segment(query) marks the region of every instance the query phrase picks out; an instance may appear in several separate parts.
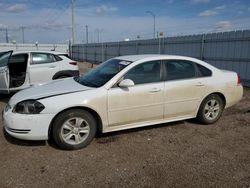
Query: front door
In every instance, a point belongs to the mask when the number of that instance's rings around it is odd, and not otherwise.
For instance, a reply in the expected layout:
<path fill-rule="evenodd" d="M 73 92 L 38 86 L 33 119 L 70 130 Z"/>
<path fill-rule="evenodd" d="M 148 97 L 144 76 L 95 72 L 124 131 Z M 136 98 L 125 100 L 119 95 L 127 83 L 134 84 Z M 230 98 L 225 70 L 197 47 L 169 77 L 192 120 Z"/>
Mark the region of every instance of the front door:
<path fill-rule="evenodd" d="M 161 61 L 152 61 L 140 64 L 134 67 L 126 73 L 123 77 L 123 79 L 131 79 L 135 84 L 134 86 L 127 88 L 113 87 L 108 90 L 108 112 L 109 126 L 118 126 L 138 123 L 145 122 L 150 122 L 156 120 L 163 120 L 163 100 L 164 82 L 162 81 L 161 68 Z"/>
<path fill-rule="evenodd" d="M 0 55 L 0 92 L 8 92 L 9 90 L 9 71 L 8 64 L 13 51 L 9 51 L 7 52 L 1 52 Z"/>

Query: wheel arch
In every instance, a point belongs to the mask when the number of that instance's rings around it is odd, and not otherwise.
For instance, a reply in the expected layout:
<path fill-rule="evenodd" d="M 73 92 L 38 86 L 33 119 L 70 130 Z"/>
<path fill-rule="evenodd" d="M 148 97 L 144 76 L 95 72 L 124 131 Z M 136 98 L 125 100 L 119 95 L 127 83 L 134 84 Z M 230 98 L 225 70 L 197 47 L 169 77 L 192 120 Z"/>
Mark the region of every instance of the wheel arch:
<path fill-rule="evenodd" d="M 225 95 L 223 93 L 219 92 L 215 92 L 210 94 L 211 95 L 212 94 L 216 94 L 217 95 L 222 99 L 224 107 L 226 106 L 226 101 L 227 103 Z"/>
<path fill-rule="evenodd" d="M 206 96 L 201 99 L 203 100 L 201 100 L 196 112 L 196 117 L 197 115 L 201 105 L 204 100 L 205 99 L 209 96 L 213 94 L 216 94 L 217 95 L 222 99 L 224 107 L 226 106 L 226 98 L 224 94 L 220 92 L 213 92 L 206 95 Z"/>
<path fill-rule="evenodd" d="M 54 74 L 54 77 L 53 75 L 52 80 L 58 79 L 59 77 L 64 76 L 71 77 L 79 75 L 79 71 L 77 69 L 76 71 L 70 70 L 62 70 L 64 71 L 60 71 Z"/>
<path fill-rule="evenodd" d="M 92 114 L 97 121 L 97 130 L 98 132 L 102 132 L 103 128 L 103 125 L 101 117 L 96 111 L 88 107 L 78 106 L 76 107 L 71 107 L 63 110 L 59 112 L 55 115 L 50 123 L 48 131 L 48 139 L 51 139 L 53 134 L 52 129 L 55 119 L 62 113 L 69 110 L 80 109 L 81 110 L 85 110 Z"/>

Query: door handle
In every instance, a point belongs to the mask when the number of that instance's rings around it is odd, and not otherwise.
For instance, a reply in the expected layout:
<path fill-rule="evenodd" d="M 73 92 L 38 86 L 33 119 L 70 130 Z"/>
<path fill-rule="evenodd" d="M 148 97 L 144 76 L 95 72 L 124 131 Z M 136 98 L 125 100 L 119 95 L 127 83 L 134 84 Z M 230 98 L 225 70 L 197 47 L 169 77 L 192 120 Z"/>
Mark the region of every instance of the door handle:
<path fill-rule="evenodd" d="M 199 82 L 194 86 L 200 87 L 204 86 L 204 84 L 200 82 Z"/>
<path fill-rule="evenodd" d="M 159 92 L 162 90 L 159 88 L 152 88 L 150 91 L 150 93 L 154 93 Z"/>
<path fill-rule="evenodd" d="M 56 66 L 49 66 L 49 68 L 56 68 Z"/>

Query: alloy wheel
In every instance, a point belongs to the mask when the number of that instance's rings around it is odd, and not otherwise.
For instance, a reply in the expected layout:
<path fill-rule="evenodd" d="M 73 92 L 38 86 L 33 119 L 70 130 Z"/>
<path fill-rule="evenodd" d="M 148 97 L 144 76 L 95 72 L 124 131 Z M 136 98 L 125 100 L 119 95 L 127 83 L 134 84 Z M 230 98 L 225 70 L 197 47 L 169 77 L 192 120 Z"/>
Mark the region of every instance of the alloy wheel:
<path fill-rule="evenodd" d="M 209 120 L 213 120 L 217 118 L 219 114 L 220 110 L 220 105 L 218 101 L 214 99 L 209 100 L 206 104 L 204 109 L 204 113 L 205 117 Z"/>
<path fill-rule="evenodd" d="M 85 141 L 87 138 L 90 132 L 90 127 L 87 121 L 84 119 L 80 117 L 74 117 L 69 119 L 63 124 L 63 125 L 61 129 L 61 136 L 64 141 L 68 144 L 72 145 L 76 145 L 81 143 Z"/>

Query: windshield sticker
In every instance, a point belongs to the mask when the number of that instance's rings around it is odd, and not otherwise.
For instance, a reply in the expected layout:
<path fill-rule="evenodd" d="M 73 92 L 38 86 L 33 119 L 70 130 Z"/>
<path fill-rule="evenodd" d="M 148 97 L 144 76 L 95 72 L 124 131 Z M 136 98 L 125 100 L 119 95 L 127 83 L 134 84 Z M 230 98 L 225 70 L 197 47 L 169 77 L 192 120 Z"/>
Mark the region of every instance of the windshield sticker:
<path fill-rule="evenodd" d="M 126 61 L 122 61 L 118 63 L 121 65 L 122 65 L 126 66 L 130 64 L 131 62 Z"/>

